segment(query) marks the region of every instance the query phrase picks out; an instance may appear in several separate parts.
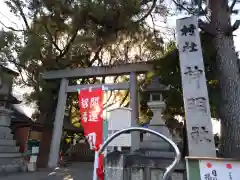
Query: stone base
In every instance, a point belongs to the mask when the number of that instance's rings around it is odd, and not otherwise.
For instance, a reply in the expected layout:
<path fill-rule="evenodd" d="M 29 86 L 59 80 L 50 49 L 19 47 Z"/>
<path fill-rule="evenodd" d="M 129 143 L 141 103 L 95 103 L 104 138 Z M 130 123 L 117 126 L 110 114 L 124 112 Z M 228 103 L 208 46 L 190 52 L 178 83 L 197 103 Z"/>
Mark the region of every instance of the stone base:
<path fill-rule="evenodd" d="M 151 150 L 149 149 L 160 151 L 173 152 L 173 148 L 167 143 L 162 140 L 158 141 L 144 141 L 140 143 L 140 149 L 147 149 Z"/>
<path fill-rule="evenodd" d="M 175 157 L 175 153 L 173 152 L 162 151 L 149 149 L 140 149 L 138 152 L 142 155 L 150 157 L 160 158 L 167 159 L 173 159 Z"/>
<path fill-rule="evenodd" d="M 134 154 L 124 153 L 115 151 L 107 155 L 105 163 L 105 171 L 106 179 L 125 180 L 146 180 L 144 179 L 151 180 L 161 180 L 161 178 L 167 167 L 173 162 L 174 158 L 174 154 L 168 154 L 167 158 L 167 154 L 163 154 L 162 153 L 163 157 L 156 157 L 144 155 L 139 152 L 135 152 Z M 185 165 L 184 161 L 181 161 L 180 163 L 175 169 L 171 176 L 172 180 L 185 180 Z"/>
<path fill-rule="evenodd" d="M 169 130 L 165 124 L 163 125 L 159 124 L 161 125 L 152 125 L 151 123 L 148 127 L 148 129 L 149 129 L 153 130 L 162 134 L 168 138 L 172 139 L 172 135 L 170 134 Z M 145 135 L 144 133 L 144 137 L 143 140 L 151 140 L 155 141 L 158 140 L 156 141 L 163 140 L 155 135 L 151 135 L 153 134 L 146 133 Z"/>
<path fill-rule="evenodd" d="M 0 168 L 0 175 L 4 175 L 8 173 L 19 172 L 26 172 L 27 170 L 27 164 L 23 158 L 19 158 L 15 159 L 16 158 L 11 159 L 9 158 L 5 158 L 5 164 L 3 163 L 1 163 Z M 3 162 L 4 159 L 2 157 L 0 160 L 1 161 Z"/>
<path fill-rule="evenodd" d="M 19 153 L 19 147 L 16 146 L 16 140 L 13 140 L 13 135 L 11 132 L 11 128 L 9 128 L 11 121 L 11 111 L 8 110 L 0 107 L 0 122 L 1 120 L 0 127 L 0 175 L 1 175 L 8 173 L 19 172 L 24 172 L 28 169 L 25 168 L 27 167 L 24 158 L 23 158 L 21 153 Z"/>

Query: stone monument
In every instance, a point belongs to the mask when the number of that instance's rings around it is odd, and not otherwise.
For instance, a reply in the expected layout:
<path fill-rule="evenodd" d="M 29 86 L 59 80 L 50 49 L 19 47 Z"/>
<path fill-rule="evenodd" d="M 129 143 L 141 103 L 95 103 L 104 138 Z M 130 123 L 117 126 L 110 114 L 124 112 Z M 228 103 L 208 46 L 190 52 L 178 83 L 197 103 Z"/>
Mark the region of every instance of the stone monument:
<path fill-rule="evenodd" d="M 11 97 L 12 86 L 13 76 L 18 74 L 17 73 L 7 68 L 0 66 L 0 174 L 14 172 L 25 170 L 26 167 L 21 153 L 19 153 L 19 147 L 16 146 L 16 142 L 17 141 L 13 140 L 13 135 L 10 128 L 11 120 L 11 115 L 12 111 L 8 109 L 8 104 L 13 103 L 15 103 Z"/>

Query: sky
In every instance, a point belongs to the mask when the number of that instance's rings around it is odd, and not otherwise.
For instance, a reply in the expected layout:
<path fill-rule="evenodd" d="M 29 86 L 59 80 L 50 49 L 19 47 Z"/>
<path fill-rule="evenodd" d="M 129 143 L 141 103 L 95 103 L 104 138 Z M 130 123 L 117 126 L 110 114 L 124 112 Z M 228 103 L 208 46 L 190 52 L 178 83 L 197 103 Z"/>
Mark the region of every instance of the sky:
<path fill-rule="evenodd" d="M 0 13 L 0 21 L 5 23 L 5 25 L 19 28 L 20 30 L 21 28 L 21 24 L 22 24 L 21 20 L 20 20 L 12 15 L 9 10 L 7 6 L 5 4 L 3 0 L 0 0 L 0 8 L 1 6 Z M 163 19 L 159 19 L 159 26 L 174 28 L 175 28 L 176 24 L 176 19 L 181 17 L 171 16 L 164 20 Z M 28 88 L 24 88 L 14 87 L 13 92 L 14 95 L 21 100 L 23 99 L 23 94 L 29 92 L 29 90 Z M 234 34 L 234 38 L 236 50 L 240 52 L 240 29 L 238 29 Z M 30 117 L 34 110 L 33 108 L 23 104 L 22 107 L 23 107 L 23 111 Z M 213 121 L 213 129 L 214 133 L 220 132 L 219 131 L 220 127 L 220 123 L 217 121 Z M 237 16 L 233 16 L 232 18 L 232 22 L 234 22 L 237 18 Z M 166 29 L 167 28 L 165 28 L 161 29 L 163 33 Z M 0 23 L 0 28 L 4 28 L 3 27 Z M 236 8 L 240 9 L 240 5 Z M 13 66 L 10 68 L 14 68 Z M 238 18 L 240 19 L 239 15 Z"/>

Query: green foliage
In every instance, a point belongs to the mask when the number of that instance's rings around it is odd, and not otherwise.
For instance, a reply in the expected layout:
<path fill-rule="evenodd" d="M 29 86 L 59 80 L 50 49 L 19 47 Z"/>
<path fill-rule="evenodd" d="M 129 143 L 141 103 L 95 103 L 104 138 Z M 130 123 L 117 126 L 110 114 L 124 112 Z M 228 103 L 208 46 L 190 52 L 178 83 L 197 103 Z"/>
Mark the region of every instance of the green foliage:
<path fill-rule="evenodd" d="M 145 101 L 141 101 L 140 104 L 140 113 L 139 124 L 142 125 L 149 124 L 151 119 L 152 119 L 153 115 L 153 113 L 147 104 L 147 102 Z"/>
<path fill-rule="evenodd" d="M 53 81 L 45 81 L 41 78 L 43 71 L 67 68 L 88 67 L 95 65 L 101 66 L 102 65 L 113 64 L 120 60 L 124 62 L 131 62 L 152 59 L 157 54 L 161 54 L 163 50 L 160 35 L 157 39 L 155 32 L 145 26 L 145 21 L 137 22 L 136 17 L 140 14 L 144 16 L 146 9 L 142 11 L 148 1 L 144 2 L 140 2 L 136 0 L 123 1 L 115 0 L 111 1 L 101 0 L 94 1 L 84 0 L 16 0 L 5 0 L 13 15 L 19 17 L 23 23 L 23 29 L 8 28 L 8 31 L 2 31 L 0 46 L 0 53 L 2 62 L 11 62 L 16 66 L 21 74 L 18 85 L 26 85 L 34 90 L 26 94 L 24 99 L 29 103 L 35 102 L 37 106 L 37 110 L 33 117 L 37 120 L 51 124 L 53 119 L 57 101 L 57 97 L 59 84 L 59 80 Z M 77 122 L 76 117 L 80 118 L 77 113 L 77 97 L 75 93 L 68 96 L 68 105 L 66 112 L 71 117 L 70 121 Z M 70 83 L 75 85 L 78 81 L 82 84 L 99 82 L 97 78 L 91 79 L 71 79 Z M 132 54 L 134 48 L 138 48 L 138 52 L 133 55 Z M 128 100 L 128 93 L 122 98 Z M 105 81 L 104 77 L 100 83 Z M 150 7 L 147 13 L 151 11 Z"/>

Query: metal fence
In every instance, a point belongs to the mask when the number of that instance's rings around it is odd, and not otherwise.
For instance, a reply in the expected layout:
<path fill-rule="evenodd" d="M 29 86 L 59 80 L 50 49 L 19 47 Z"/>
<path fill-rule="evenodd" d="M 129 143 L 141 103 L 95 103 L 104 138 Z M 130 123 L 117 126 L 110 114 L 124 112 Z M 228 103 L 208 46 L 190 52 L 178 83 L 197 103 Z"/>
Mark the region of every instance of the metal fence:
<path fill-rule="evenodd" d="M 86 143 L 78 143 L 74 145 L 71 145 L 71 146 L 68 152 L 69 160 L 73 161 L 88 162 L 94 161 L 94 151 L 90 150 L 89 145 Z"/>

